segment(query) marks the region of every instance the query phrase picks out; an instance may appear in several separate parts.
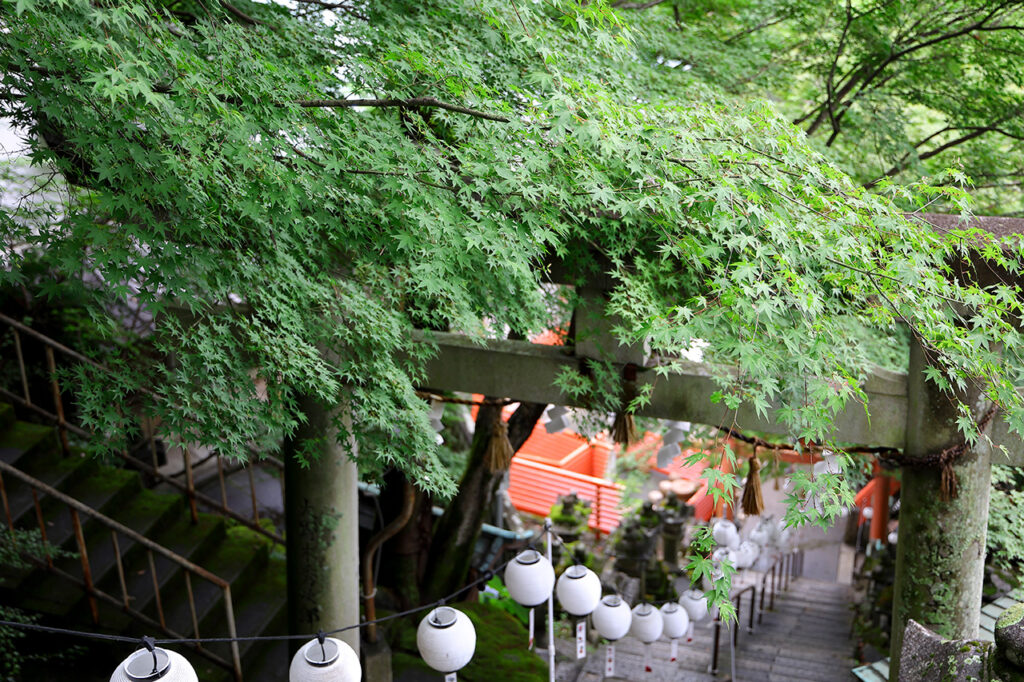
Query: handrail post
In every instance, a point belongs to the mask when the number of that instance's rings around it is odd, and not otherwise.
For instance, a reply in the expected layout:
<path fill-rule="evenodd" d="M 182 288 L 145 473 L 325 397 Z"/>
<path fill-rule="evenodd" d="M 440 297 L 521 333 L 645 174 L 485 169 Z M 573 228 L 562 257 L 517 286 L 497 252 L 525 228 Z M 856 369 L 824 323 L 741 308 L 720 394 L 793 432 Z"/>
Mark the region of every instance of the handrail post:
<path fill-rule="evenodd" d="M 766 589 L 766 583 L 768 575 L 766 572 L 762 577 L 761 582 L 761 588 L 759 604 L 758 615 L 758 624 L 760 625 L 763 620 L 764 604 L 764 600 Z"/>
<path fill-rule="evenodd" d="M 18 361 L 21 381 L 25 398 L 25 402 L 28 406 L 32 406 L 31 398 L 22 348 L 19 334 L 17 329 L 13 328 L 11 330 L 13 335 L 16 355 Z"/>
<path fill-rule="evenodd" d="M 13 542 L 15 545 L 17 544 L 14 524 L 8 498 L 7 496 L 2 474 L 0 474 L 0 500 L 2 502 L 6 518 Z"/>
<path fill-rule="evenodd" d="M 58 420 L 58 429 L 63 453 L 66 457 L 71 453 L 67 433 L 67 426 L 63 406 L 59 384 L 57 378 L 55 360 L 53 350 L 48 344 L 45 348 L 45 352 L 48 369 L 50 374 L 52 390 L 56 413 Z"/>
<path fill-rule="evenodd" d="M 127 588 L 125 573 L 116 531 L 111 530 L 111 535 L 113 548 L 121 591 L 123 605 L 126 610 L 130 608 L 130 597 Z"/>
<path fill-rule="evenodd" d="M 31 491 L 37 521 L 40 531 L 40 536 L 46 556 L 48 568 L 53 569 L 53 561 L 49 546 L 44 518 L 39 500 L 38 492 L 33 485 Z"/>
<path fill-rule="evenodd" d="M 732 641 L 734 649 L 738 646 L 738 638 L 739 624 L 741 621 L 741 615 L 742 593 L 736 596 L 736 617 L 731 627 L 732 631 Z"/>
<path fill-rule="evenodd" d="M 230 587 L 230 584 L 225 583 L 223 590 L 223 597 L 228 629 L 228 636 L 233 639 L 231 643 L 232 661 L 233 668 L 234 670 L 235 682 L 243 682 L 243 678 L 239 647 L 237 640 L 237 632 Z"/>
<path fill-rule="evenodd" d="M 192 523 L 197 524 L 199 520 L 197 511 L 195 489 L 190 450 L 189 446 L 185 445 L 182 449 L 186 474 L 186 479 L 187 493 Z"/>
<path fill-rule="evenodd" d="M 712 657 L 709 673 L 712 675 L 717 675 L 718 671 L 719 654 L 720 632 L 721 623 L 719 614 L 716 613 L 714 620 L 714 627 Z"/>
<path fill-rule="evenodd" d="M 90 609 L 94 625 L 99 623 L 98 605 L 95 596 L 91 568 L 88 557 L 87 549 L 79 516 L 77 510 L 70 508 L 70 512 L 74 533 L 80 556 L 83 573 L 83 578 L 87 592 Z"/>
<path fill-rule="evenodd" d="M 260 518 L 259 513 L 258 502 L 255 488 L 256 486 L 254 478 L 254 467 L 250 461 L 249 466 L 245 467 L 247 471 L 250 488 L 250 493 L 253 517 L 254 523 L 259 523 Z"/>
<path fill-rule="evenodd" d="M 774 611 L 774 601 L 775 595 L 777 588 L 777 580 L 776 576 L 778 563 L 777 562 L 772 566 L 771 591 L 769 603 L 769 610 Z"/>
<path fill-rule="evenodd" d="M 757 595 L 757 590 L 756 585 L 752 585 L 750 609 L 748 620 L 748 633 L 754 633 L 754 617 L 756 609 Z"/>

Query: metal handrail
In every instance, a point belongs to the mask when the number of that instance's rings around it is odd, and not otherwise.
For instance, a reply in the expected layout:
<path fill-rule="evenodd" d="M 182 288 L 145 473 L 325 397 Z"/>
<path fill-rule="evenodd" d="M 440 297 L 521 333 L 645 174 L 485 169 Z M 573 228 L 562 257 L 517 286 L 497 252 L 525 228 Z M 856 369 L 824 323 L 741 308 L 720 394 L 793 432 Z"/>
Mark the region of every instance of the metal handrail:
<path fill-rule="evenodd" d="M 762 574 L 759 588 L 756 582 L 746 586 L 730 596 L 730 601 L 735 604 L 736 618 L 732 628 L 730 645 L 734 653 L 738 643 L 739 624 L 742 620 L 742 598 L 747 592 L 751 594 L 747 628 L 749 635 L 754 632 L 755 611 L 757 615 L 757 624 L 761 625 L 764 609 L 765 594 L 769 593 L 769 610 L 774 610 L 774 600 L 777 592 L 787 590 L 791 583 L 792 578 L 802 575 L 803 563 L 803 550 L 796 549 L 777 556 L 770 568 Z M 708 667 L 709 674 L 718 675 L 721 623 L 720 615 L 716 612 L 713 623 L 713 635 L 711 660 Z M 737 682 L 735 667 L 735 654 L 730 659 L 731 669 L 731 680 Z"/>
<path fill-rule="evenodd" d="M 0 396 L 23 408 L 28 409 L 56 425 L 65 455 L 69 453 L 68 433 L 90 439 L 94 434 L 78 425 L 68 422 L 65 417 L 54 355 L 54 351 L 107 373 L 112 373 L 110 369 L 55 340 L 0 312 L 0 321 L 10 327 L 13 336 L 23 393 L 22 397 L 0 386 Z M 239 468 L 233 466 L 226 469 L 219 453 L 215 453 L 221 497 L 218 501 L 196 490 L 190 452 L 187 447 L 183 448 L 185 483 L 160 472 L 156 459 L 155 434 L 151 432 L 148 438 L 154 461 L 148 464 L 126 452 L 114 453 L 124 462 L 150 476 L 179 490 L 186 498 L 193 523 L 198 523 L 197 502 L 214 512 L 242 524 L 278 544 L 284 544 L 283 536 L 260 523 L 255 491 L 255 483 L 250 470 L 249 481 L 252 514 L 251 518 L 228 507 L 225 477 Z M 22 347 L 21 333 L 44 344 L 52 388 L 53 412 L 32 401 Z M 259 460 L 283 472 L 284 464 L 275 458 L 262 456 Z M 140 387 L 140 391 L 154 398 L 157 394 L 149 388 Z"/>
<path fill-rule="evenodd" d="M 200 638 L 196 606 L 191 581 L 191 574 L 210 582 L 222 591 L 228 635 L 232 640 L 238 636 L 229 582 L 115 520 L 37 479 L 0 460 L 0 496 L 9 529 L 13 534 L 15 527 L 3 478 L 4 474 L 14 477 L 30 488 L 42 539 L 46 543 L 46 525 L 38 495 L 42 493 L 67 506 L 70 511 L 74 535 L 82 570 L 82 579 L 54 566 L 52 558 L 48 555 L 44 566 L 62 578 L 69 579 L 83 587 L 88 597 L 92 618 L 95 624 L 100 624 L 97 598 L 119 607 L 128 614 L 160 629 L 172 638 L 185 639 L 184 635 L 177 633 L 167 625 L 162 603 L 159 582 L 155 569 L 154 554 L 158 554 L 182 569 L 186 585 L 194 638 Z M 110 530 L 113 550 L 122 595 L 120 600 L 100 589 L 94 583 L 80 515 L 84 514 Z M 158 620 L 130 607 L 132 598 L 128 592 L 118 535 L 123 535 L 146 549 L 149 569 L 152 577 Z M 233 672 L 236 682 L 243 681 L 238 641 L 231 641 L 231 662 L 197 645 L 197 649 L 206 657 Z"/>

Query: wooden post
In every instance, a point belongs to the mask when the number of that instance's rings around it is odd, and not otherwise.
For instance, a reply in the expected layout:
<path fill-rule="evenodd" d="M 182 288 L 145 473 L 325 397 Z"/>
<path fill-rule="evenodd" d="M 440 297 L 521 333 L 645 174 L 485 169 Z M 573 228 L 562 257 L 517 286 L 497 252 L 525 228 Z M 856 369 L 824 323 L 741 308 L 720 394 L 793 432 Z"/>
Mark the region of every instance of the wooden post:
<path fill-rule="evenodd" d="M 991 466 L 988 447 L 969 450 L 952 465 L 960 489 L 955 499 L 943 502 L 940 496 L 941 472 L 939 466 L 903 466 L 899 538 L 897 553 L 890 655 L 890 680 L 897 680 L 904 628 L 911 618 L 948 639 L 972 639 L 977 638 L 983 581 Z M 939 452 L 962 439 L 955 426 L 955 407 L 947 396 L 940 394 L 934 385 L 925 381 L 926 358 L 922 349 L 915 341 L 912 345 L 908 382 L 908 409 L 905 456 L 909 459 Z M 976 408 L 976 397 L 966 396 L 961 398 Z"/>
<path fill-rule="evenodd" d="M 870 526 L 870 540 L 880 540 L 883 544 L 887 543 L 889 516 L 890 478 L 878 468 L 875 480 L 877 481 L 872 500 L 873 515 Z"/>
<path fill-rule="evenodd" d="M 303 406 L 307 421 L 289 445 L 285 463 L 288 606 L 289 633 L 294 634 L 309 634 L 360 623 L 359 574 L 358 476 L 356 466 L 350 455 L 355 451 L 355 442 L 339 443 L 335 421 L 350 425 L 347 411 L 342 407 L 329 410 L 309 399 L 304 399 Z M 359 629 L 353 629 L 339 634 L 340 638 L 359 652 Z M 314 455 L 304 468 L 295 453 L 301 450 L 304 456 Z M 302 645 L 303 641 L 293 641 L 293 651 Z"/>

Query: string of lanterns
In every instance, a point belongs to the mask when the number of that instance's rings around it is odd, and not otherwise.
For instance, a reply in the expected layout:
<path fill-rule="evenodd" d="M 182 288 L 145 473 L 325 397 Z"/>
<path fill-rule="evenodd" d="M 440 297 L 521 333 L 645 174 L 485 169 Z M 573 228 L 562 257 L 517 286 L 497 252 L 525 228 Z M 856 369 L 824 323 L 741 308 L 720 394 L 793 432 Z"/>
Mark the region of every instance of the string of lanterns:
<path fill-rule="evenodd" d="M 474 626 L 466 614 L 444 604 L 470 589 L 490 580 L 494 573 L 489 572 L 433 605 L 423 606 L 353 625 L 338 628 L 326 633 L 322 630 L 311 640 L 308 635 L 156 639 L 147 636 L 141 638 L 82 631 L 0 619 L 0 626 L 24 630 L 141 645 L 118 665 L 111 676 L 110 682 L 199 682 L 195 670 L 186 658 L 174 651 L 156 646 L 160 644 L 204 644 L 254 641 L 267 642 L 308 639 L 293 656 L 289 669 L 289 682 L 360 682 L 362 673 L 359 657 L 349 644 L 327 635 L 342 632 L 403 617 L 431 609 L 420 623 L 417 632 L 417 646 L 421 656 L 428 666 L 446 675 L 446 682 L 455 682 L 455 672 L 465 666 L 475 653 L 476 635 Z M 498 567 L 498 572 L 506 567 L 511 561 Z"/>
<path fill-rule="evenodd" d="M 548 603 L 548 648 L 550 680 L 554 682 L 553 607 L 556 598 L 562 609 L 576 620 L 576 658 L 586 657 L 586 619 L 588 615 L 597 634 L 606 641 L 605 675 L 614 676 L 615 642 L 630 634 L 645 644 L 645 669 L 651 671 L 650 645 L 664 636 L 670 640 L 672 662 L 678 657 L 678 640 L 692 641 L 694 624 L 707 620 L 711 614 L 705 594 L 697 589 L 687 589 L 678 599 L 659 606 L 644 601 L 632 608 L 617 594 L 602 595 L 601 581 L 591 569 L 579 563 L 568 567 L 557 579 L 551 559 L 552 543 L 561 540 L 546 521 L 547 556 L 530 546 L 497 569 L 504 570 L 504 581 L 511 599 L 530 610 L 530 648 L 533 644 L 534 609 Z M 490 572 L 438 603 L 376 619 L 376 623 L 431 609 L 418 625 L 416 641 L 420 656 L 429 667 L 445 675 L 446 682 L 456 682 L 456 673 L 468 664 L 476 651 L 476 631 L 467 615 L 445 602 L 490 579 Z M 156 644 L 246 641 L 273 641 L 307 639 L 309 635 L 160 640 L 91 633 L 0 620 L 2 626 L 142 644 L 115 668 L 110 682 L 145 682 L 159 679 L 168 682 L 198 682 L 197 675 L 187 659 L 174 651 L 161 648 Z M 317 634 L 302 645 L 291 660 L 288 682 L 358 682 L 363 675 L 358 655 L 348 644 L 329 635 L 371 624 L 367 622 Z M 716 565 L 727 558 L 738 569 L 751 566 L 768 543 L 785 543 L 787 530 L 764 518 L 743 542 L 734 523 L 721 518 L 712 529 L 712 537 L 720 547 L 711 556 Z"/>

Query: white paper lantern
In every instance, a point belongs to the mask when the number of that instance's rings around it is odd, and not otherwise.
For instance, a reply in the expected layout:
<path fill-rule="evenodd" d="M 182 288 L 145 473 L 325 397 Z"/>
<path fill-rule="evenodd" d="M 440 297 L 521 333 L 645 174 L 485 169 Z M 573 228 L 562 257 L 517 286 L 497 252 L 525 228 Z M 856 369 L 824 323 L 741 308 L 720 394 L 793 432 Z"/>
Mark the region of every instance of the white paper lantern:
<path fill-rule="evenodd" d="M 583 617 L 592 613 L 600 601 L 601 597 L 601 585 L 599 577 L 592 571 L 585 566 L 577 564 L 567 568 L 558 579 L 556 586 L 556 595 L 561 607 L 571 615 L 577 617 Z"/>
<path fill-rule="evenodd" d="M 311 640 L 300 648 L 293 657 L 289 671 L 289 682 L 360 682 L 362 673 L 359 657 L 349 645 L 342 641 L 327 637 L 322 646 L 317 639 Z"/>
<path fill-rule="evenodd" d="M 767 546 L 772 541 L 774 533 L 773 525 L 769 519 L 763 518 L 757 525 L 750 534 L 749 539 L 753 542 L 762 547 Z"/>
<path fill-rule="evenodd" d="M 838 460 L 838 455 L 829 450 L 822 451 L 822 461 L 817 462 L 813 465 L 812 470 L 815 476 L 823 474 L 839 474 L 841 470 Z"/>
<path fill-rule="evenodd" d="M 703 592 L 695 589 L 691 589 L 684 592 L 680 598 L 679 603 L 687 613 L 691 621 L 695 623 L 702 621 L 708 616 L 707 600 Z"/>
<path fill-rule="evenodd" d="M 736 567 L 740 569 L 746 569 L 751 567 L 756 561 L 760 552 L 760 547 L 755 543 L 749 540 L 740 543 L 739 549 L 736 552 Z"/>
<path fill-rule="evenodd" d="M 715 541 L 718 545 L 730 548 L 734 548 L 738 547 L 740 541 L 738 532 L 734 523 L 726 519 L 720 519 L 714 526 L 712 530 L 712 535 Z"/>
<path fill-rule="evenodd" d="M 528 549 L 516 556 L 507 566 L 504 576 L 504 582 L 511 598 L 518 603 L 526 607 L 535 607 L 543 603 L 551 597 L 555 581 L 555 574 L 552 566 L 548 559 L 535 550 Z"/>
<path fill-rule="evenodd" d="M 198 682 L 197 674 L 189 662 L 182 656 L 176 652 L 156 647 L 152 652 L 147 649 L 140 649 L 134 652 L 119 664 L 111 676 L 110 682 L 137 682 L 161 680 L 161 682 Z"/>
<path fill-rule="evenodd" d="M 738 549 L 731 549 L 722 547 L 714 551 L 711 558 L 713 563 L 717 566 L 721 566 L 727 558 L 729 562 L 734 568 L 739 568 L 740 557 Z"/>
<path fill-rule="evenodd" d="M 690 619 L 687 611 L 678 604 L 674 602 L 669 602 L 661 607 L 661 613 L 664 625 L 664 629 L 663 634 L 670 639 L 677 639 L 683 637 L 686 633 L 689 627 Z"/>
<path fill-rule="evenodd" d="M 862 515 L 865 520 L 871 520 L 873 517 L 873 507 L 865 507 L 862 511 Z"/>
<path fill-rule="evenodd" d="M 888 543 L 892 545 L 896 545 L 898 541 L 898 532 L 895 530 L 889 533 L 887 537 Z"/>
<path fill-rule="evenodd" d="M 664 628 L 663 618 L 661 612 L 649 603 L 641 603 L 632 609 L 632 622 L 630 630 L 631 634 L 645 644 L 653 643 L 660 638 Z"/>
<path fill-rule="evenodd" d="M 607 595 L 601 599 L 592 614 L 592 622 L 595 629 L 602 637 L 610 641 L 615 641 L 620 639 L 628 633 L 632 622 L 632 616 L 629 606 L 618 595 Z"/>
<path fill-rule="evenodd" d="M 421 656 L 428 666 L 437 671 L 446 674 L 455 672 L 469 663 L 475 651 L 476 633 L 473 624 L 465 614 L 451 607 L 442 606 L 432 610 L 420 623 L 417 632 L 417 645 Z"/>

